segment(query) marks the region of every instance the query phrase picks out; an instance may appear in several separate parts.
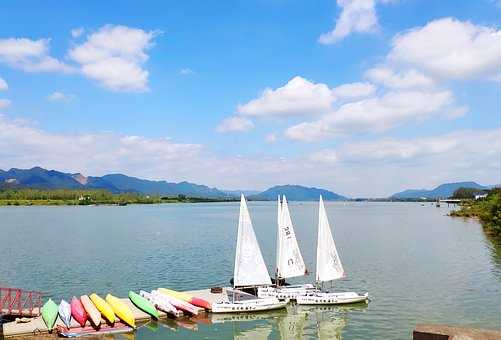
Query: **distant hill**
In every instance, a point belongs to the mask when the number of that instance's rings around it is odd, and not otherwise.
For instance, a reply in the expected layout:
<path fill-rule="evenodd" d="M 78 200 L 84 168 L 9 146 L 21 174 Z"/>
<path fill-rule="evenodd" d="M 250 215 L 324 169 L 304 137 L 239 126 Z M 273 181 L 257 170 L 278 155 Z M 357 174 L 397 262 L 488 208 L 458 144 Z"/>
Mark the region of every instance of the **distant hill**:
<path fill-rule="evenodd" d="M 181 194 L 192 197 L 215 198 L 229 197 L 227 194 L 215 188 L 211 188 L 207 186 L 187 182 L 171 183 L 164 181 L 158 181 L 146 180 L 128 176 L 121 174 L 112 174 L 99 177 L 86 177 L 79 173 L 75 174 L 66 173 L 53 170 L 47 170 L 39 167 L 35 167 L 30 169 L 18 169 L 14 168 L 7 171 L 0 170 L 0 187 L 19 188 L 60 189 L 105 189 L 113 193 L 128 192 L 136 192 L 146 194 L 157 194 L 167 196 L 176 196 Z"/>
<path fill-rule="evenodd" d="M 244 194 L 246 197 L 249 196 L 255 195 L 260 193 L 260 191 L 256 190 L 222 190 L 223 192 L 229 196 L 236 197 L 240 197 L 241 194 Z"/>
<path fill-rule="evenodd" d="M 431 190 L 421 189 L 413 189 L 407 190 L 393 194 L 391 198 L 405 199 L 406 198 L 422 198 L 420 197 L 429 198 L 446 198 L 452 196 L 455 190 L 462 188 L 488 189 L 488 187 L 479 184 L 475 182 L 457 182 L 455 183 L 448 183 L 440 185 L 435 188 Z"/>
<path fill-rule="evenodd" d="M 249 196 L 249 199 L 254 200 L 276 200 L 279 195 L 285 195 L 289 201 L 314 201 L 318 200 L 320 195 L 322 195 L 323 199 L 328 201 L 347 200 L 347 198 L 336 193 L 327 190 L 310 187 L 306 187 L 298 185 L 283 185 L 281 186 L 275 186 L 255 195 Z"/>

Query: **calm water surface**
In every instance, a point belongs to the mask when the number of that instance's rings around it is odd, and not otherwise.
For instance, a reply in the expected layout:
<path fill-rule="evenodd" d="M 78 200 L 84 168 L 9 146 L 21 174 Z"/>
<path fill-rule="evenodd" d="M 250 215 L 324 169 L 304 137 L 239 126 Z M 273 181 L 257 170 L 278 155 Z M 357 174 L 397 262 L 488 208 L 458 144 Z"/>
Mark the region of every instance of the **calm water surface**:
<path fill-rule="evenodd" d="M 501 328 L 501 246 L 495 246 L 487 239 L 478 223 L 472 220 L 456 219 L 446 216 L 448 209 L 414 203 L 327 203 L 326 207 L 340 255 L 348 277 L 334 283 L 338 290 L 369 291 L 373 300 L 367 305 L 322 308 L 290 306 L 287 311 L 229 317 L 209 316 L 196 322 L 188 320 L 149 323 L 131 334 L 114 338 L 161 339 L 180 337 L 198 339 L 254 338 L 271 339 L 305 338 L 346 339 L 408 339 L 416 323 L 446 323 L 488 328 Z M 204 204 L 133 205 L 125 207 L 0 207 L 0 286 L 13 286 L 41 290 L 57 300 L 96 291 L 103 295 L 109 292 L 125 297 L 129 290 L 152 289 L 162 286 L 185 290 L 227 285 L 232 275 L 238 211 L 238 203 L 212 203 Z M 314 280 L 318 205 L 314 203 L 291 203 L 290 208 L 298 239 L 303 255 L 312 275 L 292 282 L 308 282 Z M 274 272 L 276 202 L 250 202 L 249 207 L 258 239 L 270 272 Z"/>

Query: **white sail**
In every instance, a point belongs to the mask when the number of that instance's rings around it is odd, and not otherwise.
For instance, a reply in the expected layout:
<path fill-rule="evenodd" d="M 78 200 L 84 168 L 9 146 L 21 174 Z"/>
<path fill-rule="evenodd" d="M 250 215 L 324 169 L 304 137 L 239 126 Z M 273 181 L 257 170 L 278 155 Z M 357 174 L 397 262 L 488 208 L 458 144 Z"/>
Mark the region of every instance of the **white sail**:
<path fill-rule="evenodd" d="M 281 249 L 280 242 L 280 228 L 282 213 L 282 206 L 281 202 L 280 195 L 278 195 L 278 199 L 277 220 L 277 225 L 276 246 L 276 274 L 278 277 L 278 270 L 280 263 L 280 247 Z"/>
<path fill-rule="evenodd" d="M 271 285 L 271 280 L 255 235 L 246 202 L 244 196 L 241 194 L 240 212 L 237 237 L 237 242 L 234 269 L 234 286 L 246 286 Z"/>
<path fill-rule="evenodd" d="M 278 262 L 277 266 L 278 278 L 288 278 L 306 275 L 306 267 L 299 248 L 295 233 L 287 203 L 286 197 L 283 196 L 281 211 L 281 217 L 279 218 L 278 233 L 279 238 L 277 256 Z"/>
<path fill-rule="evenodd" d="M 322 197 L 320 195 L 319 210 L 318 241 L 317 246 L 317 259 L 316 280 L 322 282 L 329 281 L 341 278 L 345 276 L 344 270 L 337 251 L 331 231 L 328 219 L 326 213 Z"/>

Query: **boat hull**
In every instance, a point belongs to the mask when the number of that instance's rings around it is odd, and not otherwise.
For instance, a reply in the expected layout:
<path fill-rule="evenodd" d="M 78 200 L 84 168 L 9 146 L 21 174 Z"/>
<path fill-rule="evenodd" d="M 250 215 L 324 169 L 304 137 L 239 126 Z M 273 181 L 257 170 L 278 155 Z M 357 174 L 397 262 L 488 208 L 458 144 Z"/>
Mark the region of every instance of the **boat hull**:
<path fill-rule="evenodd" d="M 212 304 L 212 313 L 244 313 L 266 311 L 284 308 L 286 307 L 289 301 L 280 301 L 275 298 L 267 298 L 265 299 L 258 299 L 242 301 L 232 302 L 226 302 L 216 303 Z"/>
<path fill-rule="evenodd" d="M 61 301 L 58 308 L 59 316 L 68 329 L 71 325 L 71 308 L 70 304 L 66 301 L 65 300 L 61 300 Z"/>
<path fill-rule="evenodd" d="M 49 331 L 52 331 L 53 328 L 58 315 L 58 306 L 53 300 L 49 298 L 49 299 L 43 306 L 41 311 L 42 315 L 42 317 Z"/>
<path fill-rule="evenodd" d="M 296 300 L 298 305 L 325 305 L 348 304 L 368 301 L 369 297 L 367 293 L 361 295 L 357 293 L 353 292 L 332 293 L 322 292 L 317 292 L 315 293 L 298 296 Z"/>
<path fill-rule="evenodd" d="M 99 311 L 110 323 L 114 323 L 116 319 L 116 317 L 112 307 L 103 299 L 95 293 L 94 293 L 90 295 L 90 299 Z"/>
<path fill-rule="evenodd" d="M 275 297 L 279 299 L 286 300 L 284 299 L 296 300 L 296 297 L 300 295 L 305 295 L 315 290 L 315 286 L 312 284 L 303 284 L 305 285 L 300 285 L 277 287 L 258 287 L 258 298 L 268 298 Z"/>
<path fill-rule="evenodd" d="M 126 304 L 116 297 L 108 293 L 105 299 L 108 304 L 112 307 L 115 314 L 116 315 L 120 318 L 120 320 L 134 328 L 136 327 L 135 324 L 135 319 L 132 312 L 128 306 Z"/>
<path fill-rule="evenodd" d="M 91 321 L 96 327 L 100 326 L 101 320 L 101 314 L 97 308 L 95 306 L 87 295 L 84 295 L 80 297 L 81 302 Z"/>
<path fill-rule="evenodd" d="M 141 290 L 139 295 L 145 298 L 153 304 L 157 309 L 177 318 L 178 317 L 182 316 L 182 312 L 166 300 L 153 295 L 150 293 Z"/>
<path fill-rule="evenodd" d="M 159 288 L 158 291 L 162 293 L 187 302 L 195 306 L 209 310 L 211 309 L 211 304 L 207 301 L 203 299 L 189 295 L 189 294 L 182 292 L 175 291 L 170 289 L 163 288 Z"/>
<path fill-rule="evenodd" d="M 74 296 L 71 301 L 71 314 L 74 319 L 83 327 L 84 327 L 87 320 L 87 314 L 80 300 Z"/>
<path fill-rule="evenodd" d="M 157 319 L 159 318 L 159 316 L 158 312 L 153 304 L 145 298 L 134 292 L 130 291 L 128 296 L 131 301 L 140 309 Z"/>

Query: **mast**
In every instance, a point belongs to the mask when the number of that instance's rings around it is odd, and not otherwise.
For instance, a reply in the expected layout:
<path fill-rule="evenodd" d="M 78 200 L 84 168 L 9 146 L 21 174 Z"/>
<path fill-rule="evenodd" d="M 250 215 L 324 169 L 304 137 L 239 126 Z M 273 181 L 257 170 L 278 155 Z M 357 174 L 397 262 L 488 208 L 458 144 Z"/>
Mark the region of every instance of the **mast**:
<path fill-rule="evenodd" d="M 275 279 L 275 283 L 278 288 L 279 284 L 279 274 L 278 270 L 280 262 L 280 251 L 281 243 L 280 230 L 282 211 L 282 206 L 281 202 L 280 195 L 278 195 L 277 222 L 276 246 L 276 260 Z"/>

